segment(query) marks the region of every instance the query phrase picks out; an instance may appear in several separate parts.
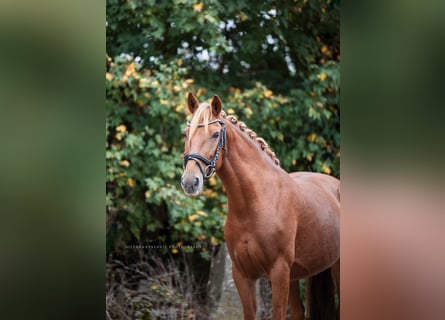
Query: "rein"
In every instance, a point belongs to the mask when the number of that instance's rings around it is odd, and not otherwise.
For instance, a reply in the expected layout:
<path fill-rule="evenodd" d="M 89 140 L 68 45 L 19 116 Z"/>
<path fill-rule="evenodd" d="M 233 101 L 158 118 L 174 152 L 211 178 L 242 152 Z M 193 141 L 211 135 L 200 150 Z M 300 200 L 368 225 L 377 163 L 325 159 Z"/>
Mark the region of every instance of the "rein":
<path fill-rule="evenodd" d="M 209 125 L 218 122 L 221 126 L 221 131 L 215 153 L 212 159 L 210 160 L 198 153 L 191 153 L 184 155 L 183 160 L 183 166 L 185 170 L 188 160 L 194 160 L 197 164 L 202 174 L 204 179 L 209 179 L 215 172 L 216 168 L 216 164 L 218 160 L 221 148 L 225 151 L 226 133 L 226 128 L 224 122 L 220 119 L 216 119 L 207 123 Z M 204 169 L 199 161 L 202 161 L 206 166 Z M 204 127 L 204 124 L 198 124 L 197 127 Z M 187 122 L 187 126 L 191 126 L 190 122 Z"/>

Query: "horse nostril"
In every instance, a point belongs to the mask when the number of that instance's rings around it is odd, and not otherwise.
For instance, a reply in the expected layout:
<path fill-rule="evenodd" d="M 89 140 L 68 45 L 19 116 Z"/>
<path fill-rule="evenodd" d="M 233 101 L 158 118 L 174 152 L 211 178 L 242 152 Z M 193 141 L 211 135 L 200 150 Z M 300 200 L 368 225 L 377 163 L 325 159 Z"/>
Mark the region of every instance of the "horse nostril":
<path fill-rule="evenodd" d="M 194 186 L 197 187 L 199 183 L 199 178 L 195 177 L 194 180 Z"/>

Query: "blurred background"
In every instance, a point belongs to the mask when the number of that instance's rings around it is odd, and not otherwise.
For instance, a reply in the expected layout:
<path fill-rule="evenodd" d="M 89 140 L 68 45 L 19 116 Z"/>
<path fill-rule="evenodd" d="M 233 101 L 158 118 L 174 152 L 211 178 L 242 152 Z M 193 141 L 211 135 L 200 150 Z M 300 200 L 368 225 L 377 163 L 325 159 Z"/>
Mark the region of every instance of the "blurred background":
<path fill-rule="evenodd" d="M 338 79 L 338 3 L 308 1 L 220 4 L 200 1 L 172 3 L 66 1 L 7 1 L 0 1 L 0 198 L 2 202 L 0 213 L 0 295 L 1 319 L 101 319 L 106 313 L 106 299 L 114 296 L 108 284 L 132 282 L 115 266 L 121 262 L 124 272 L 132 263 L 145 273 L 176 265 L 183 270 L 190 259 L 204 271 L 221 251 L 221 228 L 225 217 L 224 197 L 217 179 L 207 185 L 207 197 L 191 202 L 178 191 L 182 150 L 181 131 L 189 114 L 183 109 L 186 92 L 194 91 L 202 102 L 218 93 L 227 112 L 232 112 L 267 140 L 286 170 L 313 170 L 338 175 Z M 342 195 L 341 256 L 341 319 L 381 320 L 408 319 L 442 319 L 445 312 L 444 190 L 444 128 L 443 77 L 445 70 L 445 3 L 440 0 L 346 1 L 341 1 L 341 176 Z M 156 291 L 158 283 L 148 283 L 152 296 L 159 293 L 156 309 L 164 302 L 177 306 L 167 294 Z M 138 249 L 132 245 L 146 245 L 145 238 L 157 244 L 172 243 L 172 247 Z M 177 246 L 178 239 L 198 246 Z M 149 266 L 140 262 L 156 256 Z M 197 313 L 184 302 L 184 310 Z M 152 255 L 137 256 L 150 249 Z M 116 272 L 122 276 L 111 282 Z M 204 299 L 210 295 L 204 286 Z"/>
<path fill-rule="evenodd" d="M 227 212 L 227 200 L 219 179 L 215 176 L 208 181 L 202 196 L 192 199 L 185 196 L 180 186 L 184 143 L 181 134 L 189 115 L 186 105 L 187 92 L 193 92 L 200 101 L 209 101 L 215 93 L 221 97 L 225 111 L 243 121 L 269 144 L 281 161 L 281 166 L 288 171 L 305 170 L 340 176 L 340 114 L 339 103 L 340 81 L 340 20 L 339 1 L 302 0 L 289 2 L 265 1 L 201 1 L 178 0 L 158 3 L 154 1 L 119 1 L 109 0 L 106 9 L 106 128 L 107 138 L 106 159 L 107 181 L 107 315 L 111 319 L 151 319 L 156 317 L 174 319 L 210 319 L 217 312 L 214 307 L 224 286 L 215 283 L 213 274 L 224 273 L 224 269 L 215 263 L 224 251 L 223 229 Z M 231 318 L 225 310 L 219 319 Z M 271 310 L 267 311 L 261 318 L 269 319 Z"/>

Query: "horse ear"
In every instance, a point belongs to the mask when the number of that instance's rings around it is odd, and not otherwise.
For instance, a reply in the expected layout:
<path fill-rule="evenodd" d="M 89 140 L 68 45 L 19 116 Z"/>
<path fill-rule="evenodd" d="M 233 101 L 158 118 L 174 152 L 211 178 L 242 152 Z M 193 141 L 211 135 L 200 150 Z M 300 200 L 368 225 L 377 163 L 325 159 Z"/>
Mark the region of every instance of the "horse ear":
<path fill-rule="evenodd" d="M 216 118 L 217 117 L 218 117 L 222 109 L 222 103 L 220 98 L 216 95 L 214 95 L 214 96 L 211 103 L 212 108 L 212 112 Z"/>
<path fill-rule="evenodd" d="M 199 107 L 199 103 L 195 96 L 194 96 L 192 92 L 189 92 L 187 99 L 187 103 L 189 111 L 193 114 L 197 109 Z"/>

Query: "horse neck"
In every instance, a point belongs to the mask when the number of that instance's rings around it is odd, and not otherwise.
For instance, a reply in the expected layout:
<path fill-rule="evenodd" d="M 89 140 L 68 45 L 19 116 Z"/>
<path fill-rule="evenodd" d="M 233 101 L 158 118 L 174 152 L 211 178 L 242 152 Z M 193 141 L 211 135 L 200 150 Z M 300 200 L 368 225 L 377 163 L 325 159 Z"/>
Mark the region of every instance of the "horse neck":
<path fill-rule="evenodd" d="M 265 152 L 261 150 L 257 143 L 233 124 L 226 122 L 227 134 L 226 150 L 224 154 L 223 162 L 217 173 L 221 180 L 225 188 L 228 198 L 230 206 L 239 208 L 260 199 L 269 191 L 273 191 L 274 184 L 277 180 L 277 176 L 281 175 L 285 172 L 278 166 L 274 162 Z"/>

